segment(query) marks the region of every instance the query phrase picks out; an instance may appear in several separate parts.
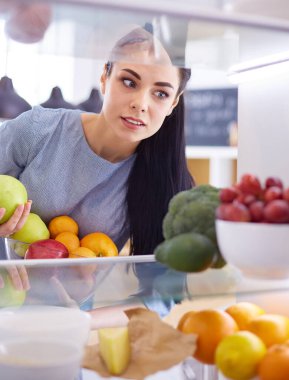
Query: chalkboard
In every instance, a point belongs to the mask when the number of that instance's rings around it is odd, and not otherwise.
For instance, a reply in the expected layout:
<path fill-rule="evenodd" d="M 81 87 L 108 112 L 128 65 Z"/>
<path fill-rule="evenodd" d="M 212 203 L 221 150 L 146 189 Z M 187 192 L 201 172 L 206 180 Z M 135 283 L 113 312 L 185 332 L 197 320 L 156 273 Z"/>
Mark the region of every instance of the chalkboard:
<path fill-rule="evenodd" d="M 237 88 L 223 88 L 221 89 L 191 90 L 187 90 L 184 95 L 185 105 L 185 123 L 186 145 L 201 146 L 226 146 L 230 145 L 229 141 L 230 129 L 236 125 L 237 121 L 237 102 L 238 92 Z"/>

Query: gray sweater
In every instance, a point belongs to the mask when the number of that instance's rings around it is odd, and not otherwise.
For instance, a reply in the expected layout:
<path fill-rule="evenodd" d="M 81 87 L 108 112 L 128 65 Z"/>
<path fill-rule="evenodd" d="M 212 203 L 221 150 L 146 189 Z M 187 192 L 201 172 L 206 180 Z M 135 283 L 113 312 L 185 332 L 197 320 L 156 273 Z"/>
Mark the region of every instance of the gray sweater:
<path fill-rule="evenodd" d="M 100 157 L 93 152 L 86 141 L 81 122 L 81 110 L 47 109 L 37 106 L 13 120 L 5 122 L 0 126 L 0 174 L 6 174 L 18 178 L 26 187 L 29 199 L 33 201 L 32 212 L 36 213 L 47 223 L 54 217 L 58 215 L 69 215 L 78 222 L 80 230 L 80 237 L 92 232 L 99 231 L 109 234 L 120 250 L 128 238 L 129 230 L 125 202 L 127 179 L 136 155 L 117 163 L 112 163 Z"/>

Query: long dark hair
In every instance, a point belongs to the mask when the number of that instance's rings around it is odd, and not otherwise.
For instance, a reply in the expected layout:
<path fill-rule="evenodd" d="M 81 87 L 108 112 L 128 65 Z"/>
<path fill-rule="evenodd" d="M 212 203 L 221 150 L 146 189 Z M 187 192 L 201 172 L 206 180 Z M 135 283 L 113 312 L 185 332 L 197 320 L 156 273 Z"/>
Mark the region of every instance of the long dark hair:
<path fill-rule="evenodd" d="M 137 149 L 137 155 L 128 180 L 128 189 L 126 197 L 130 227 L 130 253 L 134 255 L 147 254 L 152 254 L 155 247 L 163 240 L 162 223 L 164 217 L 168 209 L 168 204 L 171 198 L 177 193 L 183 190 L 186 190 L 194 186 L 194 181 L 189 172 L 186 161 L 185 152 L 184 123 L 184 104 L 183 95 L 180 95 L 179 102 L 173 111 L 171 115 L 167 116 L 162 126 L 157 133 L 150 137 L 141 141 Z M 185 69 L 179 69 L 181 74 L 181 81 L 179 92 L 182 92 L 189 75 L 189 71 Z"/>
<path fill-rule="evenodd" d="M 191 74 L 190 69 L 179 68 L 180 85 L 176 96 L 180 95 L 178 104 L 170 115 L 166 117 L 162 126 L 154 135 L 141 141 L 136 150 L 136 159 L 129 175 L 126 201 L 128 217 L 130 228 L 130 255 L 152 254 L 156 246 L 163 240 L 162 221 L 168 209 L 168 204 L 171 198 L 179 192 L 194 187 L 194 181 L 189 172 L 186 161 L 185 152 L 184 123 L 184 102 L 182 93 Z M 151 41 L 153 46 L 152 36 L 141 28 L 137 28 L 117 42 L 106 65 L 106 75 L 110 75 L 115 60 L 126 58 L 123 52 L 123 47 L 130 44 L 138 34 Z"/>

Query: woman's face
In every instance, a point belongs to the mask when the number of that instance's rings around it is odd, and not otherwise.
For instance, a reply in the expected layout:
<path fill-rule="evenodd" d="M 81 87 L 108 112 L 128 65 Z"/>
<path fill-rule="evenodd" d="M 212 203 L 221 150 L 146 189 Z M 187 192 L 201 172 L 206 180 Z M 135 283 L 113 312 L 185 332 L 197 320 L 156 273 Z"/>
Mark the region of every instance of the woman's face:
<path fill-rule="evenodd" d="M 170 64 L 142 64 L 131 62 L 117 62 L 113 64 L 112 70 L 109 76 L 104 72 L 101 79 L 102 91 L 104 96 L 102 114 L 106 122 L 106 126 L 111 129 L 115 136 L 127 141 L 136 143 L 153 135 L 160 129 L 166 116 L 170 114 L 178 101 L 177 91 L 179 87 L 179 73 L 177 68 Z"/>

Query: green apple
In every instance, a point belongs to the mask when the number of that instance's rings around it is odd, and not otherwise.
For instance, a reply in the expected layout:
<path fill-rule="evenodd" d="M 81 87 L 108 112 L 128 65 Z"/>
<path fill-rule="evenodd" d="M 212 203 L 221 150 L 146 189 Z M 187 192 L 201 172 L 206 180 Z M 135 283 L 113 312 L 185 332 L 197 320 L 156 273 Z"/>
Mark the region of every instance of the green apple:
<path fill-rule="evenodd" d="M 1 224 L 5 223 L 12 215 L 19 204 L 25 204 L 28 198 L 26 189 L 24 185 L 17 179 L 11 176 L 7 175 L 0 175 L 0 207 L 6 209 L 5 215 L 3 217 L 0 221 L 0 225 Z"/>
<path fill-rule="evenodd" d="M 10 278 L 8 274 L 5 270 L 0 270 L 0 275 L 2 278 L 4 282 L 4 287 L 0 289 L 0 308 L 5 307 L 15 307 L 22 306 L 25 300 L 26 296 L 26 291 L 24 290 L 18 290 L 14 287 Z"/>
<path fill-rule="evenodd" d="M 39 240 L 49 239 L 50 235 L 49 231 L 46 225 L 38 215 L 33 213 L 30 213 L 24 225 L 20 230 L 15 233 L 11 235 L 11 238 L 22 242 L 31 244 Z M 21 250 L 16 250 L 16 253 L 22 257 L 26 253 Z"/>

